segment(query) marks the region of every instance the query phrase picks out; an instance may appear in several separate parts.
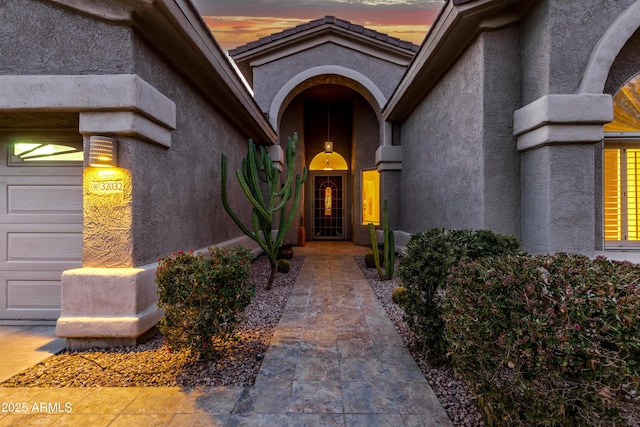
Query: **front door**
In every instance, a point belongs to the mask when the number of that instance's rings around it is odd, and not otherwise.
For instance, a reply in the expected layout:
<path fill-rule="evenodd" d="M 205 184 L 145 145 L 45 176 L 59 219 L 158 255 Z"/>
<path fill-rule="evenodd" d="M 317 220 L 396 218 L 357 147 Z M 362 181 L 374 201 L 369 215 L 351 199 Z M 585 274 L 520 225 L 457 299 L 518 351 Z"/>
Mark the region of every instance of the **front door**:
<path fill-rule="evenodd" d="M 323 173 L 313 176 L 312 185 L 312 192 L 313 196 L 312 205 L 312 215 L 311 222 L 313 239 L 321 239 L 346 240 L 346 221 L 345 214 L 347 203 L 345 198 L 346 194 L 344 190 L 346 178 L 346 173 Z"/>

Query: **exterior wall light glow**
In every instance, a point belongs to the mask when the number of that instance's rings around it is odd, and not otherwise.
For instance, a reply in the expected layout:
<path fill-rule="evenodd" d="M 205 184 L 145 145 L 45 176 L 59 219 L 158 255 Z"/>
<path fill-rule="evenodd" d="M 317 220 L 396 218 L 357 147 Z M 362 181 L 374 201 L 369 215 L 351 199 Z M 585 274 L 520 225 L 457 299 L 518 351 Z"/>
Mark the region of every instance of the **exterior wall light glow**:
<path fill-rule="evenodd" d="M 89 142 L 89 165 L 95 167 L 117 167 L 117 140 L 113 138 L 102 136 L 91 136 Z"/>
<path fill-rule="evenodd" d="M 329 141 L 326 141 L 324 144 L 324 152 L 328 154 L 332 153 L 333 151 L 333 142 Z"/>

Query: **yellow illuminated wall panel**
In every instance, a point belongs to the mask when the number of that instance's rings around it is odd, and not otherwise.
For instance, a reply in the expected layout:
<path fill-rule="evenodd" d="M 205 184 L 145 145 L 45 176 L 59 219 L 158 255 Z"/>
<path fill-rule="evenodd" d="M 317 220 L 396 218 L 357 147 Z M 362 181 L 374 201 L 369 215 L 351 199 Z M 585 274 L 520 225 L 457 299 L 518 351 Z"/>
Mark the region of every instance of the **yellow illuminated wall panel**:
<path fill-rule="evenodd" d="M 604 149 L 604 178 L 603 176 L 604 190 L 604 211 L 603 215 L 604 219 L 604 232 L 605 240 L 622 240 L 621 191 L 620 149 Z"/>
<path fill-rule="evenodd" d="M 638 161 L 640 158 L 640 149 L 626 149 L 626 182 L 627 186 L 626 190 L 627 212 L 627 240 L 640 240 L 640 231 L 638 227 L 638 211 L 639 199 L 638 201 L 639 181 Z"/>
<path fill-rule="evenodd" d="M 380 225 L 380 181 L 379 172 L 376 170 L 366 170 L 362 172 L 362 220 L 363 224 L 373 223 L 375 225 Z"/>

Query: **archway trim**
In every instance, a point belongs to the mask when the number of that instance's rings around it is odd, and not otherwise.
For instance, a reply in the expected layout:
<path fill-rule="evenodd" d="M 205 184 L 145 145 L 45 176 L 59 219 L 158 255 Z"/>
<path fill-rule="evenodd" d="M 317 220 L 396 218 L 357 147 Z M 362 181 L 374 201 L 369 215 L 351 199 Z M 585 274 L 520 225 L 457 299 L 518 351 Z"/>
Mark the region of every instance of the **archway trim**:
<path fill-rule="evenodd" d="M 279 113 L 285 100 L 289 93 L 295 89 L 301 83 L 311 78 L 323 75 L 338 75 L 355 81 L 359 83 L 371 93 L 378 104 L 377 106 L 380 110 L 386 104 L 387 100 L 381 90 L 366 76 L 354 70 L 344 67 L 336 65 L 323 65 L 308 69 L 294 76 L 282 86 L 272 101 L 269 112 L 269 121 L 274 129 L 278 129 L 278 121 Z"/>
<path fill-rule="evenodd" d="M 635 2 L 620 15 L 605 32 L 596 45 L 587 64 L 578 92 L 581 93 L 603 93 L 605 83 L 611 67 L 617 56 L 625 44 L 640 27 L 640 2 Z"/>

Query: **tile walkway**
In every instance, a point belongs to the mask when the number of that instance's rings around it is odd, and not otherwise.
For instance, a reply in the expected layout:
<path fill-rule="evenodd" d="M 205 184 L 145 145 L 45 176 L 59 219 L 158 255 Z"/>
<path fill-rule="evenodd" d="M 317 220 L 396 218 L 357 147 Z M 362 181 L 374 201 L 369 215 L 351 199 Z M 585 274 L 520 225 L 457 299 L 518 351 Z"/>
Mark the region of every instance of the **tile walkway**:
<path fill-rule="evenodd" d="M 219 387 L 190 389 L 172 388 L 18 388 L 0 388 L 0 426 L 235 426 L 303 427 L 308 426 L 412 426 L 420 427 L 453 425 L 404 345 L 353 258 L 353 254 L 362 254 L 368 249 L 341 242 L 312 242 L 294 252 L 307 256 L 253 387 Z"/>

